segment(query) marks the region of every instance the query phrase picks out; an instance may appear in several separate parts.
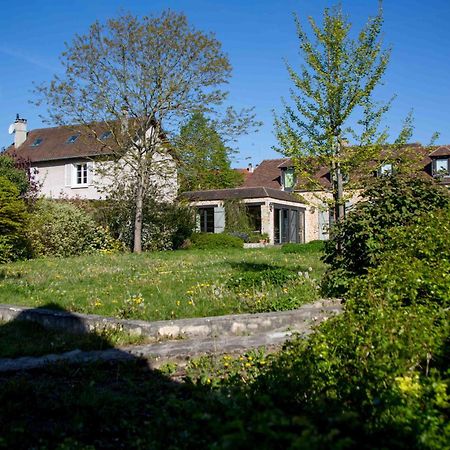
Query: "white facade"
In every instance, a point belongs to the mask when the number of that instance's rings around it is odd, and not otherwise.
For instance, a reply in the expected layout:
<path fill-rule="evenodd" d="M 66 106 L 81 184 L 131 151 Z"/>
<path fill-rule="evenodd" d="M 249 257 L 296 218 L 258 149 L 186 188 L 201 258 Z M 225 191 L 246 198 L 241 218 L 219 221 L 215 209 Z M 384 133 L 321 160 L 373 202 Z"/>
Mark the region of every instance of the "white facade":
<path fill-rule="evenodd" d="M 106 189 L 115 182 L 116 177 L 125 176 L 129 170 L 124 162 L 99 162 L 81 158 L 39 162 L 32 163 L 32 167 L 36 172 L 35 178 L 40 187 L 40 192 L 44 197 L 53 198 L 75 198 L 97 200 L 106 198 Z M 151 183 L 155 188 L 161 201 L 172 201 L 176 198 L 178 188 L 176 170 L 176 165 L 172 157 L 164 158 L 163 163 L 157 164 L 158 169 L 164 172 L 164 174 L 153 174 Z M 109 168 L 111 175 L 107 175 Z"/>

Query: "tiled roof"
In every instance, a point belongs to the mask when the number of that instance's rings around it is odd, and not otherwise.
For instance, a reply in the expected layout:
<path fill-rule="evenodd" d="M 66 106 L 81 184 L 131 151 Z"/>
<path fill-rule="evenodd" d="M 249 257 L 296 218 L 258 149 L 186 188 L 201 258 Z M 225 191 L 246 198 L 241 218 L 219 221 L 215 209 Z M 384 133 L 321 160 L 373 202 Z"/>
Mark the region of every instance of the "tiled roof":
<path fill-rule="evenodd" d="M 251 187 L 262 186 L 277 189 L 281 189 L 281 169 L 288 168 L 293 166 L 292 160 L 289 158 L 283 158 L 281 159 L 275 159 L 263 160 L 260 165 L 257 166 L 254 171 L 243 184 L 243 187 Z M 323 187 L 327 188 L 330 186 L 329 171 L 327 168 L 323 167 L 318 169 L 314 177 Z M 299 186 L 303 185 L 302 180 L 298 180 L 297 185 Z"/>
<path fill-rule="evenodd" d="M 294 165 L 290 158 L 275 159 L 263 160 L 261 164 L 255 168 L 254 173 L 249 176 L 243 183 L 243 187 L 251 187 L 262 186 L 277 189 L 281 189 L 281 171 Z M 409 155 L 413 159 L 418 156 L 420 160 L 416 162 L 418 169 L 422 170 L 427 174 L 431 176 L 431 157 L 446 156 L 450 156 L 450 145 L 430 148 L 417 143 L 412 143 L 404 147 L 401 153 L 402 158 L 409 159 Z M 329 168 L 323 166 L 318 168 L 313 176 L 319 184 L 325 188 L 331 188 L 330 173 Z M 300 178 L 297 182 L 296 190 L 303 190 L 307 187 L 308 183 Z M 367 167 L 372 168 L 376 170 L 380 162 L 374 161 L 369 163 Z M 381 158 L 388 157 L 390 153 L 386 150 L 381 152 Z M 355 177 L 359 176 L 355 173 Z M 435 149 L 430 153 L 433 148 Z"/>
<path fill-rule="evenodd" d="M 254 172 L 243 182 L 243 187 L 267 187 L 275 189 L 281 189 L 281 177 L 280 179 L 281 172 L 278 166 L 287 160 L 289 158 L 281 158 L 279 159 L 263 160 L 254 170 Z"/>
<path fill-rule="evenodd" d="M 440 146 L 428 155 L 431 157 L 450 156 L 450 145 L 446 145 L 448 146 Z"/>
<path fill-rule="evenodd" d="M 286 192 L 276 189 L 264 187 L 241 187 L 241 188 L 194 191 L 186 192 L 181 195 L 191 201 L 215 201 L 231 199 L 265 198 L 272 198 L 277 200 L 281 200 L 299 203 L 303 203 L 298 198 Z"/>
<path fill-rule="evenodd" d="M 247 178 L 251 176 L 252 174 L 248 168 L 236 168 L 232 170 L 234 170 L 239 173 L 243 176 L 243 181 L 244 183 L 247 179 Z"/>
<path fill-rule="evenodd" d="M 35 162 L 74 158 L 98 156 L 99 155 L 105 155 L 109 153 L 103 144 L 96 140 L 93 134 L 81 134 L 81 127 L 55 127 L 49 128 L 36 129 L 28 132 L 25 142 L 16 149 L 12 144 L 6 151 L 7 154 L 14 155 Z M 96 131 L 99 136 L 107 129 L 103 126 L 99 125 Z M 69 138 L 76 135 L 80 136 L 72 143 L 68 143 Z M 39 138 L 41 141 L 38 145 L 32 146 Z"/>
<path fill-rule="evenodd" d="M 102 143 L 95 137 L 93 130 L 99 138 L 106 132 L 116 130 L 120 135 L 120 125 L 114 122 L 111 127 L 103 122 L 90 124 L 90 127 L 93 131 L 89 131 L 80 125 L 52 127 L 33 130 L 27 133 L 26 141 L 17 148 L 12 145 L 6 149 L 6 153 L 15 156 L 34 162 L 40 162 L 63 159 L 82 158 L 111 154 L 117 146 L 116 142 L 113 137 L 101 138 Z M 70 137 L 76 135 L 80 136 L 73 142 L 69 142 Z M 161 132 L 160 136 L 161 140 L 165 140 L 166 136 Z M 37 139 L 40 141 L 38 145 L 32 145 L 37 143 Z"/>

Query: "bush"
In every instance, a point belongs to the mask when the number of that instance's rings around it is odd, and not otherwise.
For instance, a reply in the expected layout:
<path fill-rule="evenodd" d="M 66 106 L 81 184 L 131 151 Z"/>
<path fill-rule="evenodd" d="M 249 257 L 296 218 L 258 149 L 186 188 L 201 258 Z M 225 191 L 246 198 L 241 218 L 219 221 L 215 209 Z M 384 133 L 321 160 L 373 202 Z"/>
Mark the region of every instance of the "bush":
<path fill-rule="evenodd" d="M 348 289 L 352 279 L 356 276 L 367 273 L 368 269 L 377 265 L 379 259 L 390 240 L 389 231 L 392 227 L 405 226 L 415 223 L 422 214 L 448 207 L 450 203 L 450 195 L 448 190 L 437 185 L 432 181 L 419 178 L 408 179 L 397 176 L 381 178 L 363 194 L 363 200 L 354 206 L 346 218 L 339 224 L 333 227 L 330 240 L 326 243 L 324 261 L 330 265 L 323 283 L 324 291 L 330 295 L 343 295 Z"/>
<path fill-rule="evenodd" d="M 27 255 L 27 243 L 23 235 L 28 218 L 24 201 L 19 197 L 20 193 L 17 187 L 10 181 L 4 177 L 0 176 L 0 263 L 4 263 L 18 259 Z"/>
<path fill-rule="evenodd" d="M 121 247 L 110 235 L 107 229 L 97 225 L 91 217 L 82 210 L 69 203 L 41 199 L 36 203 L 35 208 L 30 217 L 30 226 L 27 233 L 31 243 L 32 252 L 34 257 L 49 256 L 67 257 L 102 250 L 117 250 Z"/>
<path fill-rule="evenodd" d="M 311 241 L 307 243 L 303 244 L 290 243 L 284 244 L 281 248 L 282 253 L 308 254 L 313 253 L 318 253 L 323 251 L 325 246 L 324 241 L 317 240 L 315 241 Z"/>
<path fill-rule="evenodd" d="M 144 206 L 142 237 L 142 250 L 147 251 L 174 250 L 182 247 L 183 243 L 189 238 L 195 227 L 195 215 L 192 209 L 186 205 L 174 203 L 158 203 L 148 199 Z M 134 207 L 132 202 L 109 200 L 90 202 L 82 202 L 82 207 L 100 224 L 109 228 L 113 236 L 120 241 L 129 249 L 133 249 L 134 237 Z"/>
<path fill-rule="evenodd" d="M 450 261 L 448 257 L 450 253 L 450 206 L 444 210 L 433 211 L 419 218 L 416 223 L 407 227 L 398 227 L 390 229 L 383 254 L 379 257 L 377 266 L 369 269 L 368 273 L 363 277 L 354 281 L 350 290 L 350 297 L 357 299 L 363 304 L 377 302 L 387 302 L 402 305 L 435 303 L 440 306 L 450 306 Z"/>
<path fill-rule="evenodd" d="M 243 248 L 244 241 L 237 237 L 224 233 L 213 234 L 211 233 L 195 233 L 190 237 L 191 243 L 191 248 L 200 249 L 211 249 L 234 248 Z"/>
<path fill-rule="evenodd" d="M 18 190 L 20 195 L 23 196 L 28 190 L 30 186 L 29 180 L 27 174 L 25 170 L 21 170 L 17 168 L 14 159 L 6 155 L 0 155 L 0 176 L 7 179 L 16 186 Z"/>

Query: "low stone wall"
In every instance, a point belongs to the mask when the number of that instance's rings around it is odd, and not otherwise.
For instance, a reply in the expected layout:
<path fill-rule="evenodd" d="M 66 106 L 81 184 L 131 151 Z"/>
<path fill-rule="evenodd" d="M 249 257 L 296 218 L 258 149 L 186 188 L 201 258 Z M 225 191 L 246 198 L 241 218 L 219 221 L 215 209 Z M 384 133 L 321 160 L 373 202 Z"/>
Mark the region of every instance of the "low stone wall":
<path fill-rule="evenodd" d="M 124 320 L 96 315 L 87 315 L 54 310 L 31 308 L 0 304 L 0 321 L 24 320 L 38 323 L 48 328 L 62 330 L 73 333 L 85 333 L 91 331 L 106 329 L 120 329 L 128 333 L 157 339 L 162 338 L 204 338 L 234 336 L 249 336 L 273 330 L 291 330 L 301 332 L 311 327 L 312 323 L 317 323 L 341 311 L 342 307 L 340 300 L 330 300 L 326 299 L 310 304 L 305 305 L 297 310 L 271 313 L 233 315 L 150 322 L 138 320 Z"/>

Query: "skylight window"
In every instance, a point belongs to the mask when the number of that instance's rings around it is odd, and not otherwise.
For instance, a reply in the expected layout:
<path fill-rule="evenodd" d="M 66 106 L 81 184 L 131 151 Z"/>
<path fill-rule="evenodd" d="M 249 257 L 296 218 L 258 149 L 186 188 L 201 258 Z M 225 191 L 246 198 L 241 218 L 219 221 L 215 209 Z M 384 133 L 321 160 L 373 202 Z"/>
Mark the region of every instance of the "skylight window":
<path fill-rule="evenodd" d="M 72 135 L 67 139 L 66 143 L 69 143 L 70 144 L 75 142 L 79 136 L 80 135 Z"/>
<path fill-rule="evenodd" d="M 40 145 L 42 143 L 43 139 L 41 138 L 36 138 L 32 144 L 31 145 L 32 147 L 36 147 Z"/>
<path fill-rule="evenodd" d="M 100 137 L 101 140 L 106 139 L 110 137 L 112 133 L 110 132 L 112 131 L 105 131 Z"/>

